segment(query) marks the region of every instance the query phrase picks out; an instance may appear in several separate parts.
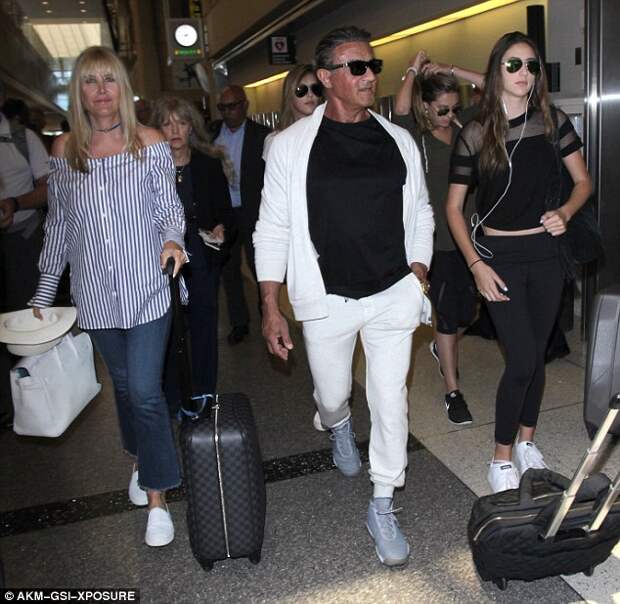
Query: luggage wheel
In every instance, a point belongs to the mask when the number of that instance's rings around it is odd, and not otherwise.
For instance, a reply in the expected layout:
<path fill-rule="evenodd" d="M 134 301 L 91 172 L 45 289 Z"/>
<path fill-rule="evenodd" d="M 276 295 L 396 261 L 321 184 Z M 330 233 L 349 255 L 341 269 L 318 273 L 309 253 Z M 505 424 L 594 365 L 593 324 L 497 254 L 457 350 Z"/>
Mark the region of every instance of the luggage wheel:
<path fill-rule="evenodd" d="M 201 567 L 202 565 L 203 570 L 207 571 L 211 571 L 213 568 L 214 564 L 215 563 L 211 560 L 200 561 Z"/>
<path fill-rule="evenodd" d="M 259 551 L 255 552 L 249 556 L 249 561 L 253 564 L 258 564 L 261 560 L 261 553 L 262 552 Z"/>
<path fill-rule="evenodd" d="M 589 568 L 583 571 L 583 574 L 588 577 L 591 577 L 594 573 L 595 567 L 589 567 Z"/>
<path fill-rule="evenodd" d="M 499 589 L 503 591 L 507 588 L 508 582 L 509 581 L 505 578 L 501 578 L 499 579 L 495 579 L 493 582 Z"/>

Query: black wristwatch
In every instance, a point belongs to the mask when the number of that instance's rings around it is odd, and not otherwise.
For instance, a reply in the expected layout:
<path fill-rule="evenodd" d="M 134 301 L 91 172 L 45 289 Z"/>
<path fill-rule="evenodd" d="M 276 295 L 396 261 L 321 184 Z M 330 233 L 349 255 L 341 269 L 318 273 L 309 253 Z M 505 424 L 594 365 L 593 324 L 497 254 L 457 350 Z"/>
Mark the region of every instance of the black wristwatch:
<path fill-rule="evenodd" d="M 19 212 L 19 203 L 17 198 L 15 197 L 10 197 L 9 200 L 13 202 L 14 206 L 13 212 L 16 213 L 18 210 Z"/>

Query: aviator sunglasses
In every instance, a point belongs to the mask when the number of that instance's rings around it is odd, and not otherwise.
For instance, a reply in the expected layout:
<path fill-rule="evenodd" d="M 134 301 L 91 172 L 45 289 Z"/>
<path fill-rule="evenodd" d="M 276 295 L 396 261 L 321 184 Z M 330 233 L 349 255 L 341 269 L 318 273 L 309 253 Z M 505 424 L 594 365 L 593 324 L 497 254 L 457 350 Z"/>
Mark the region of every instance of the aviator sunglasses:
<path fill-rule="evenodd" d="M 443 117 L 449 114 L 447 113 L 452 113 L 455 117 L 461 109 L 461 105 L 457 105 L 452 107 L 446 106 L 442 106 L 438 108 L 433 107 L 437 116 Z"/>
<path fill-rule="evenodd" d="M 318 83 L 314 83 L 309 86 L 302 84 L 296 87 L 294 93 L 297 98 L 302 98 L 307 95 L 309 90 L 313 93 L 314 96 L 318 97 L 322 97 L 322 86 Z"/>
<path fill-rule="evenodd" d="M 368 61 L 358 60 L 349 61 L 339 64 L 328 65 L 324 68 L 331 71 L 341 68 L 348 67 L 352 76 L 361 76 L 365 74 L 368 68 L 376 75 L 380 73 L 382 69 L 383 61 L 380 59 L 372 59 Z"/>
<path fill-rule="evenodd" d="M 515 73 L 519 71 L 522 67 L 524 63 L 522 59 L 514 57 L 515 58 L 510 58 L 503 62 L 505 66 L 508 73 Z M 527 68 L 530 74 L 537 75 L 540 73 L 541 67 L 540 62 L 536 59 L 527 59 L 525 62 Z"/>

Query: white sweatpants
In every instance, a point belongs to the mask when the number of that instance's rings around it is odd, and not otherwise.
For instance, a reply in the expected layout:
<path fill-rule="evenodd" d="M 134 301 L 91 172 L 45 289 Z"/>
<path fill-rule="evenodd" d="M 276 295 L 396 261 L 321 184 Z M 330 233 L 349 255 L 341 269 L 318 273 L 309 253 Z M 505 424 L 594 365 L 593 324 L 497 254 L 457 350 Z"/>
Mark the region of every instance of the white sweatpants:
<path fill-rule="evenodd" d="M 408 410 L 406 379 L 410 365 L 413 332 L 420 323 L 423 295 L 417 278 L 411 273 L 386 290 L 357 300 L 334 295 L 327 295 L 329 314 L 327 318 L 303 322 L 304 339 L 314 384 L 314 394 L 322 424 L 327 427 L 334 427 L 346 421 L 350 416 L 349 402 L 352 385 L 352 360 L 358 333 L 360 333 L 366 359 L 366 391 L 371 420 L 369 454 L 371 479 L 374 483 L 374 497 L 391 497 L 395 487 L 403 486 L 407 462 Z"/>

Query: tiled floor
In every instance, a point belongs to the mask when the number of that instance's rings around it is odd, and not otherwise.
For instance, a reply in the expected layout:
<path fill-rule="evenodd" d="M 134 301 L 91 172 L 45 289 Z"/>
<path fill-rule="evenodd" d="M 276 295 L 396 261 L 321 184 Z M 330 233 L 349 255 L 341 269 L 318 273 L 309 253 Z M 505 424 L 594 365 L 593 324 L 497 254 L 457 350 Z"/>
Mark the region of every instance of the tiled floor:
<path fill-rule="evenodd" d="M 140 587 L 143 602 L 403 603 L 450 602 L 620 602 L 620 559 L 612 558 L 589 577 L 554 578 L 529 584 L 513 582 L 505 593 L 478 580 L 467 545 L 465 527 L 475 496 L 487 493 L 486 465 L 491 453 L 494 390 L 503 364 L 496 343 L 468 336 L 461 343 L 462 386 L 476 421 L 470 426 L 458 429 L 447 421 L 441 400 L 443 390 L 435 362 L 427 350 L 432 332 L 425 327 L 416 332 L 410 392 L 410 430 L 417 440 L 411 440 L 407 486 L 396 502 L 405 508 L 398 517 L 412 545 L 413 557 L 405 569 L 393 571 L 380 567 L 363 523 L 370 487 L 366 474 L 345 481 L 331 465 L 327 436 L 312 429 L 312 391 L 299 331 L 293 330 L 296 347 L 293 361 L 287 368 L 267 356 L 255 323 L 249 339 L 233 349 L 225 343 L 226 321 L 222 316 L 220 390 L 244 390 L 251 395 L 267 470 L 268 514 L 263 561 L 256 567 L 241 559 L 219 563 L 206 575 L 190 555 L 184 519 L 185 504 L 182 491 L 173 494 L 171 507 L 178 533 L 174 543 L 161 550 L 149 550 L 142 541 L 146 513 L 127 504 L 125 492 L 131 466 L 120 451 L 110 385 L 102 368 L 103 391 L 60 440 L 29 439 L 6 433 L 0 435 L 1 474 L 0 541 L 9 586 L 70 587 L 114 586 Z M 583 358 L 579 342 L 572 341 L 573 355 L 550 365 L 538 441 L 551 466 L 567 475 L 576 467 L 587 441 L 581 418 Z M 363 387 L 364 358 L 357 354 L 353 418 L 360 442 L 368 437 L 368 418 Z M 614 473 L 620 466 L 620 452 L 611 449 L 607 466 Z"/>

